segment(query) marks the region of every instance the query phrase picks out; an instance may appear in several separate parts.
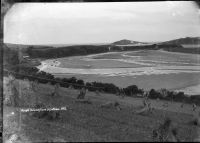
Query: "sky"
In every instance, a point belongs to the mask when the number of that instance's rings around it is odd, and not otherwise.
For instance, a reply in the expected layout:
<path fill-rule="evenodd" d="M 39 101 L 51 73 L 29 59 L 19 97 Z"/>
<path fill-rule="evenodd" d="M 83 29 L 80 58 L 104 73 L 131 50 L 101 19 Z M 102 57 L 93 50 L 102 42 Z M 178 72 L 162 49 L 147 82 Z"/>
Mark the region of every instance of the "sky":
<path fill-rule="evenodd" d="M 4 17 L 4 43 L 6 43 L 36 45 L 55 44 L 76 44 L 99 43 L 111 43 L 120 40 L 125 39 L 144 42 L 152 42 L 165 41 L 178 38 L 191 37 L 200 37 L 200 11 L 196 5 L 192 2 L 182 1 L 163 1 L 161 2 L 128 2 L 84 3 L 18 3 L 14 4 Z"/>

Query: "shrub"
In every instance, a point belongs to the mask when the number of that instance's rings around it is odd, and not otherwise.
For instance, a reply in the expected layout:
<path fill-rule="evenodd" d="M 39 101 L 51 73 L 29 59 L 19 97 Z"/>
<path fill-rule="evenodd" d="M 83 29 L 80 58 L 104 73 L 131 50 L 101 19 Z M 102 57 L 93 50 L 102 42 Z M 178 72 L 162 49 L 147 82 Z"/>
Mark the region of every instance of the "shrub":
<path fill-rule="evenodd" d="M 91 91 L 95 91 L 95 88 L 91 87 L 93 85 L 91 83 L 87 82 L 86 85 L 88 90 Z"/>
<path fill-rule="evenodd" d="M 84 81 L 80 79 L 78 79 L 76 83 L 81 86 L 77 86 L 78 89 L 82 88 L 83 85 L 84 87 Z"/>
<path fill-rule="evenodd" d="M 130 85 L 132 86 L 128 86 L 128 87 L 123 89 L 125 93 L 125 95 L 129 96 L 133 96 L 133 94 L 142 94 L 145 92 L 141 89 L 140 89 L 135 85 Z"/>
<path fill-rule="evenodd" d="M 198 104 L 196 105 L 200 105 L 200 95 L 192 95 L 194 96 L 190 96 L 188 100 L 189 100 L 193 103 Z"/>
<path fill-rule="evenodd" d="M 159 98 L 162 99 L 163 98 L 161 94 L 154 89 L 151 89 L 149 93 L 149 98 L 155 99 Z"/>
<path fill-rule="evenodd" d="M 184 92 L 178 92 L 178 93 L 174 95 L 174 101 L 183 101 L 185 97 Z"/>

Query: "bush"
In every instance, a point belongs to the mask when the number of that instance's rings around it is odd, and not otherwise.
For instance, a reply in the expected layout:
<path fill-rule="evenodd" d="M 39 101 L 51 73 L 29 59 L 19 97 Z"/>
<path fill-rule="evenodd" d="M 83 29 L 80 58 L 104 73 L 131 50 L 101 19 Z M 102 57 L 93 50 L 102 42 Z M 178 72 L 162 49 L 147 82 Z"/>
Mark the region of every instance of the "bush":
<path fill-rule="evenodd" d="M 68 80 L 69 79 L 64 78 L 62 79 L 61 80 L 62 83 L 59 85 L 62 87 L 68 88 L 69 87 Z"/>
<path fill-rule="evenodd" d="M 78 79 L 76 83 L 81 86 L 77 86 L 78 89 L 81 89 L 84 85 L 84 81 L 80 79 Z"/>
<path fill-rule="evenodd" d="M 189 100 L 193 103 L 194 103 L 198 105 L 200 105 L 200 95 L 195 95 L 188 97 L 189 99 L 187 100 Z"/>
<path fill-rule="evenodd" d="M 174 95 L 174 101 L 183 101 L 185 97 L 184 92 L 178 92 L 178 93 Z"/>
<path fill-rule="evenodd" d="M 115 84 L 110 83 L 107 83 L 103 84 L 104 89 L 103 87 L 103 90 L 104 92 L 116 94 L 118 89 L 119 88 L 114 85 Z"/>
<path fill-rule="evenodd" d="M 163 98 L 161 94 L 154 89 L 151 89 L 149 93 L 149 98 L 156 99 L 158 98 L 161 99 Z"/>
<path fill-rule="evenodd" d="M 87 81 L 86 86 L 89 91 L 95 91 L 95 88 L 91 87 L 92 85 L 92 84 L 88 82 Z"/>
<path fill-rule="evenodd" d="M 135 95 L 138 94 L 142 94 L 145 92 L 141 89 L 140 89 L 135 85 L 130 85 L 132 86 L 128 86 L 128 87 L 123 89 L 125 93 L 125 95 L 129 96 L 133 96 L 135 93 Z"/>

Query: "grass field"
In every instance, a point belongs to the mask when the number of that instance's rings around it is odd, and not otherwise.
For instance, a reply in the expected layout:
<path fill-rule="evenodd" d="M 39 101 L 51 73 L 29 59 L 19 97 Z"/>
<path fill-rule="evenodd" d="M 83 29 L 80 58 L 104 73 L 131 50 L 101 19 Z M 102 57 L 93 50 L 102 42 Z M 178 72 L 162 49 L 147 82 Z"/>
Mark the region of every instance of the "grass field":
<path fill-rule="evenodd" d="M 44 118 L 37 118 L 32 116 L 27 113 L 21 113 L 21 122 L 20 127 L 17 121 L 19 115 L 17 111 L 19 108 L 4 106 L 4 128 L 6 132 L 5 139 L 7 139 L 10 134 L 17 134 L 22 142 L 42 142 L 49 141 L 60 142 L 71 141 L 75 142 L 82 141 L 118 141 L 116 142 L 125 141 L 152 141 L 152 130 L 156 128 L 164 121 L 165 117 L 169 117 L 173 121 L 173 126 L 178 129 L 178 137 L 183 141 L 192 141 L 196 133 L 196 126 L 188 123 L 193 119 L 192 105 L 185 104 L 183 108 L 180 107 L 181 103 L 173 103 L 169 102 L 169 107 L 164 109 L 162 105 L 167 101 L 161 101 L 151 100 L 152 105 L 155 109 L 152 115 L 151 113 L 144 114 L 136 114 L 134 113 L 142 107 L 142 98 L 134 98 L 126 97 L 122 99 L 115 95 L 102 93 L 99 96 L 92 92 L 87 92 L 86 98 L 90 100 L 93 104 L 84 104 L 75 102 L 77 96 L 80 91 L 72 89 L 60 88 L 59 93 L 62 96 L 56 97 L 51 97 L 47 95 L 53 91 L 53 87 L 49 85 L 39 84 L 37 92 L 30 92 L 29 96 L 38 96 L 40 102 L 46 105 L 50 108 L 55 107 L 66 107 L 67 110 L 63 111 L 59 111 L 61 115 L 59 119 L 53 120 L 48 120 Z M 118 101 L 123 109 L 119 111 L 114 108 L 100 108 L 100 105 L 110 101 Z M 28 83 L 20 81 L 21 85 L 22 86 Z M 13 111 L 15 114 L 11 114 Z M 29 102 L 34 102 L 30 100 Z"/>

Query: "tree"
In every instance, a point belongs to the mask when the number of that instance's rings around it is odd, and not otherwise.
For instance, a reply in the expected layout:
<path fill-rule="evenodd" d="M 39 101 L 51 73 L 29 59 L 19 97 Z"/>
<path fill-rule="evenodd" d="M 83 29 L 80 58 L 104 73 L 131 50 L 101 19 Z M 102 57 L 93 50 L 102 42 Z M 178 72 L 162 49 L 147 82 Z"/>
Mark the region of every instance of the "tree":
<path fill-rule="evenodd" d="M 151 89 L 149 93 L 149 98 L 156 99 L 158 98 L 162 98 L 161 94 L 154 89 Z"/>
<path fill-rule="evenodd" d="M 77 88 L 82 88 L 83 85 L 84 87 L 84 81 L 80 79 L 79 80 L 78 79 L 76 83 L 79 85 L 82 85 Z"/>

